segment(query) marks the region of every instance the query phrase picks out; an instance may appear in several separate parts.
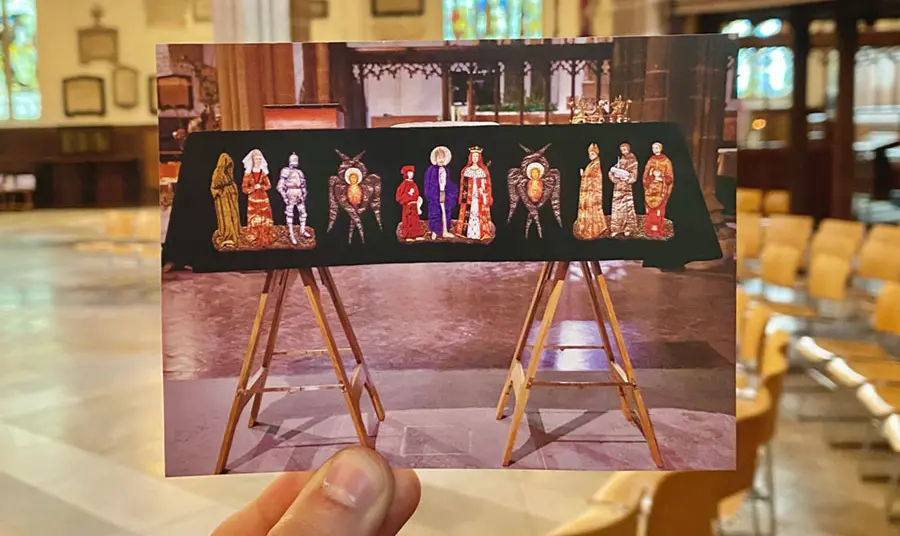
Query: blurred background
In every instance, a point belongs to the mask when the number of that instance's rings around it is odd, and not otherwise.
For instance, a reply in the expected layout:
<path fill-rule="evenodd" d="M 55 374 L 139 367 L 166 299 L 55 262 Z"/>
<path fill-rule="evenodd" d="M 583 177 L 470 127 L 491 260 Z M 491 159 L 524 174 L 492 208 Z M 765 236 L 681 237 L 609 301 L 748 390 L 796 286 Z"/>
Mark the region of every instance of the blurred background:
<path fill-rule="evenodd" d="M 260 491 L 271 475 L 163 479 L 159 304 L 160 249 L 184 140 L 191 132 L 220 128 L 219 92 L 203 80 L 215 79 L 215 62 L 190 47 L 155 47 L 160 43 L 581 38 L 588 36 L 727 32 L 741 38 L 725 97 L 727 109 L 715 183 L 705 184 L 712 213 L 737 229 L 737 244 L 725 249 L 738 267 L 738 472 L 715 474 L 670 474 L 423 470 L 423 504 L 403 534 L 636 534 L 707 534 L 720 524 L 727 533 L 874 535 L 898 533 L 891 516 L 898 471 L 900 383 L 900 231 L 900 4 L 892 1 L 674 0 L 62 0 L 0 0 L 0 312 L 0 534 L 202 535 Z M 524 101 L 537 121 L 567 122 L 568 78 L 532 79 Z M 478 120 L 479 88 L 487 81 L 464 79 L 450 101 L 454 121 Z M 298 89 L 293 102 L 314 102 L 329 87 L 322 77 L 312 93 Z M 368 111 L 367 124 L 391 120 L 403 110 Z M 574 94 L 585 95 L 603 81 L 584 75 Z M 311 46 L 301 61 L 327 61 Z"/>

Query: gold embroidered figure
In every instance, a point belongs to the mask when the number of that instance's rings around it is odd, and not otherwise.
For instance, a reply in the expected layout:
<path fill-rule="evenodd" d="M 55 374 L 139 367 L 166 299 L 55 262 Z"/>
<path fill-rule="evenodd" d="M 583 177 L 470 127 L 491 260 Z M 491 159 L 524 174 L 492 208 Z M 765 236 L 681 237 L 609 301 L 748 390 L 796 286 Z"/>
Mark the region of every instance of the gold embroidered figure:
<path fill-rule="evenodd" d="M 603 208 L 603 199 L 602 184 L 603 178 L 598 146 L 593 142 L 588 149 L 589 163 L 584 169 L 580 170 L 581 180 L 577 218 L 573 228 L 574 236 L 582 240 L 594 240 L 604 234 L 608 227 Z"/>
<path fill-rule="evenodd" d="M 619 236 L 630 237 L 639 233 L 639 229 L 635 210 L 632 186 L 637 180 L 638 168 L 638 162 L 628 143 L 621 143 L 620 148 L 621 155 L 616 164 L 609 172 L 609 176 L 614 184 L 610 230 L 613 237 Z"/>
<path fill-rule="evenodd" d="M 213 234 L 212 239 L 215 247 L 220 250 L 227 249 L 234 249 L 238 247 L 240 232 L 240 215 L 238 205 L 238 189 L 233 177 L 234 173 L 234 162 L 228 154 L 222 153 L 219 158 L 211 179 L 210 190 L 214 202 L 217 219 L 217 229 Z"/>

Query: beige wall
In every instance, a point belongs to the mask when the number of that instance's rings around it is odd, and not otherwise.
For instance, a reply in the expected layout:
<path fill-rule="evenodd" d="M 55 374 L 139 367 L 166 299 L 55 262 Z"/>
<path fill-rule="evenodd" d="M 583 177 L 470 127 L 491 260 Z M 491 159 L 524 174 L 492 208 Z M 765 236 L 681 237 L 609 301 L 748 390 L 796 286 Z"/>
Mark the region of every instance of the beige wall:
<path fill-rule="evenodd" d="M 148 28 L 141 0 L 49 0 L 38 0 L 38 26 L 37 30 L 38 48 L 38 74 L 42 97 L 42 118 L 38 121 L 0 121 L 0 127 L 46 126 L 88 124 L 133 125 L 155 124 L 157 118 L 149 112 L 147 77 L 155 72 L 155 44 L 160 43 L 185 42 L 207 42 L 212 40 L 212 23 L 194 23 L 188 9 L 184 28 Z M 130 110 L 118 109 L 112 101 L 111 66 L 104 63 L 79 66 L 77 47 L 77 29 L 92 26 L 91 7 L 100 4 L 104 10 L 103 25 L 119 29 L 119 53 L 120 63 L 136 68 L 139 73 L 139 106 Z M 61 83 L 64 78 L 79 75 L 94 75 L 106 78 L 107 115 L 103 117 L 67 118 L 64 114 Z"/>

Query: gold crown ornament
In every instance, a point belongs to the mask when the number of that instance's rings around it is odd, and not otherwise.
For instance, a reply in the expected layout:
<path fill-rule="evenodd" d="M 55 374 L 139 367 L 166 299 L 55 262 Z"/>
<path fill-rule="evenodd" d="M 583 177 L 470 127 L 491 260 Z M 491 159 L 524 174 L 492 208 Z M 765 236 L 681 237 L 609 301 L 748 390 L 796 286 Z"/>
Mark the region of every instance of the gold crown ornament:
<path fill-rule="evenodd" d="M 470 147 L 469 150 L 470 152 L 479 153 L 483 153 L 483 148 L 482 148 L 478 146 L 472 146 L 474 147 Z"/>

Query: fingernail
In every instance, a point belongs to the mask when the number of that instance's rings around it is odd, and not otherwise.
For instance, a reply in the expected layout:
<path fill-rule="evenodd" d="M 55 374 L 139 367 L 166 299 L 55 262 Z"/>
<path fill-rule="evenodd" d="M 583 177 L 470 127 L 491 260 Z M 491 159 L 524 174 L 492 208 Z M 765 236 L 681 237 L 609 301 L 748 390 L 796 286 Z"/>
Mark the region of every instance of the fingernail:
<path fill-rule="evenodd" d="M 350 508 L 361 510 L 366 510 L 374 504 L 383 487 L 384 477 L 382 469 L 367 453 L 359 449 L 354 449 L 340 452 L 331 463 L 323 482 L 323 491 L 333 500 Z"/>

